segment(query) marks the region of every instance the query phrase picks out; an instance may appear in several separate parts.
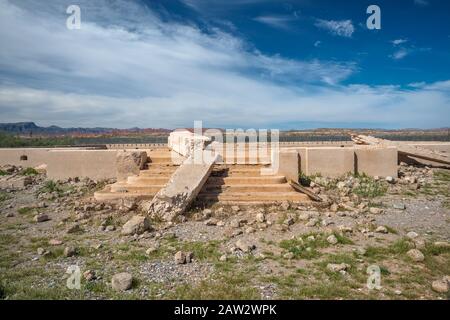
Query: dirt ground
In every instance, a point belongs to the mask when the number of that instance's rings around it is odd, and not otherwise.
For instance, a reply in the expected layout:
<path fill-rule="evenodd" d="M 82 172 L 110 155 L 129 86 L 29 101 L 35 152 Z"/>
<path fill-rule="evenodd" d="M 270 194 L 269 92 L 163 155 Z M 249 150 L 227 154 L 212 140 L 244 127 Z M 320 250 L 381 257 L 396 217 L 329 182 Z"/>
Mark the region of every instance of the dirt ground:
<path fill-rule="evenodd" d="M 92 193 L 106 182 L 80 181 L 48 182 L 42 174 L 27 172 L 34 182 L 23 188 L 0 191 L 0 298 L 6 299 L 448 299 L 448 282 L 450 278 L 450 171 L 408 166 L 399 166 L 400 178 L 394 181 L 349 176 L 338 179 L 325 179 L 321 177 L 302 177 L 325 201 L 321 203 L 292 204 L 284 203 L 253 207 L 215 205 L 205 208 L 192 208 L 181 221 L 166 223 L 150 219 L 151 230 L 128 236 L 121 234 L 122 226 L 138 212 L 134 203 L 115 205 L 94 203 Z M 132 285 L 130 290 L 114 290 L 110 282 L 114 274 L 126 272 L 132 275 Z M 68 288 L 69 268 L 78 267 L 81 273 L 81 288 Z M 373 276 L 373 268 L 380 271 L 380 287 L 369 289 L 367 283 Z M 192 255 L 192 262 L 180 263 L 175 258 L 178 251 Z M 37 216 L 46 221 L 36 222 Z"/>

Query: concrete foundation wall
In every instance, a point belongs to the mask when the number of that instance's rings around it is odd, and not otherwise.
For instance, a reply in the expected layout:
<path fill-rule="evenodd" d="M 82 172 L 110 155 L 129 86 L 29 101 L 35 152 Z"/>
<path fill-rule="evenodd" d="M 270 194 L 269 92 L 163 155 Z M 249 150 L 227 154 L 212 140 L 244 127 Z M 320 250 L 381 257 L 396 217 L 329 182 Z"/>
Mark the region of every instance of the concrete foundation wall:
<path fill-rule="evenodd" d="M 54 180 L 78 177 L 88 177 L 95 180 L 117 178 L 116 157 L 117 152 L 113 150 L 56 150 L 54 151 L 49 151 L 49 156 L 47 160 L 47 178 Z"/>
<path fill-rule="evenodd" d="M 387 176 L 397 177 L 398 173 L 398 151 L 396 147 L 380 148 L 367 147 L 359 146 L 355 148 L 355 162 L 356 173 L 369 175 L 370 176 L 388 177 Z"/>

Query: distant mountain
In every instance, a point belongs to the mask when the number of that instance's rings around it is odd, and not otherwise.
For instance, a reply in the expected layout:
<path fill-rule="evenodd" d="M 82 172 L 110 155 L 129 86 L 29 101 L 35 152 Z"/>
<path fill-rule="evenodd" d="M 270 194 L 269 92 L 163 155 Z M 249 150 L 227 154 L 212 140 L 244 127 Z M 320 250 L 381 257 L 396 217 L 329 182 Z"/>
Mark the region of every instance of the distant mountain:
<path fill-rule="evenodd" d="M 134 134 L 138 133 L 147 134 L 155 134 L 157 133 L 166 134 L 172 130 L 165 129 L 153 129 L 149 128 L 145 129 L 136 128 L 126 129 L 104 128 L 100 127 L 90 128 L 63 128 L 56 126 L 42 127 L 37 125 L 33 122 L 19 122 L 17 123 L 0 123 L 0 132 L 3 132 L 17 135 L 28 136 L 36 135 L 39 136 L 55 136 L 68 135 L 73 136 L 96 135 L 102 134 L 107 135 Z"/>

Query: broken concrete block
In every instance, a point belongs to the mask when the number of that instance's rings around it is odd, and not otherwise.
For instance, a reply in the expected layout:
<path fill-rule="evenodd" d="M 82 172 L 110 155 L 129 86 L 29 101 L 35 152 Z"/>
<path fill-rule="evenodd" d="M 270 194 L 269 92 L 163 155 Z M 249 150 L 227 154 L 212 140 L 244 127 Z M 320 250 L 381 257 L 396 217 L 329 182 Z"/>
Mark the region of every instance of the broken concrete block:
<path fill-rule="evenodd" d="M 183 213 L 191 203 L 197 196 L 210 174 L 213 168 L 215 162 L 219 156 L 217 156 L 212 160 L 206 160 L 206 156 L 201 164 L 193 163 L 192 157 L 188 158 L 174 173 L 165 187 L 160 190 L 155 196 L 151 202 L 145 202 L 141 203 L 141 209 L 149 214 L 153 217 L 167 221 L 171 221 Z"/>
<path fill-rule="evenodd" d="M 389 176 L 394 177 L 398 177 L 398 152 L 396 147 L 370 147 L 359 146 L 355 148 L 356 163 L 355 164 L 357 173 L 361 174 L 365 174 L 372 177 L 376 176 L 385 178 Z"/>
<path fill-rule="evenodd" d="M 33 180 L 32 177 L 28 176 L 11 176 L 13 177 L 8 177 L 1 179 L 0 180 L 0 189 L 16 189 L 23 188 L 28 185 L 32 184 Z"/>
<path fill-rule="evenodd" d="M 140 170 L 144 169 L 145 164 L 147 160 L 147 153 L 144 151 L 128 151 L 124 150 L 122 151 L 118 151 L 116 158 L 117 174 L 117 180 L 122 181 L 126 180 L 130 176 L 135 176 L 139 175 Z"/>

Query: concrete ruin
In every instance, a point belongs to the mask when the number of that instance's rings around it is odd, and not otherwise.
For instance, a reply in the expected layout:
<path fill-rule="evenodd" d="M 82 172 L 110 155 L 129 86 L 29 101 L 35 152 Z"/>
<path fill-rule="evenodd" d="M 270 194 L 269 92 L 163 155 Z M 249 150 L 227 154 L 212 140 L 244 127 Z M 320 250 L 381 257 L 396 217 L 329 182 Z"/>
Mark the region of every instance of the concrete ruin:
<path fill-rule="evenodd" d="M 294 202 L 310 201 L 309 197 L 293 188 L 289 181 L 297 182 L 300 175 L 312 176 L 337 177 L 347 174 L 363 174 L 380 177 L 397 177 L 398 163 L 404 159 L 399 157 L 399 150 L 431 150 L 431 154 L 437 152 L 443 157 L 450 155 L 450 143 L 438 143 L 432 142 L 361 145 L 350 142 L 311 142 L 281 143 L 273 150 L 269 144 L 263 146 L 252 143 L 244 143 L 232 145 L 213 142 L 209 137 L 199 136 L 186 130 L 179 130 L 170 134 L 167 144 L 119 145 L 107 145 L 100 148 L 32 148 L 0 149 L 0 165 L 18 165 L 24 167 L 33 167 L 46 168 L 47 179 L 58 180 L 87 177 L 94 180 L 117 179 L 116 183 L 109 185 L 94 194 L 95 199 L 102 202 L 130 199 L 139 201 L 146 200 L 147 210 L 168 220 L 174 218 L 167 215 L 168 211 L 181 212 L 192 203 L 203 204 L 218 202 L 225 204 L 250 204 L 287 201 Z M 11 182 L 3 181 L 1 186 L 8 186 Z M 415 159 L 415 161 L 429 161 L 430 159 Z M 199 164 L 196 162 L 199 158 L 203 161 Z M 240 149 L 243 153 L 235 154 Z"/>

